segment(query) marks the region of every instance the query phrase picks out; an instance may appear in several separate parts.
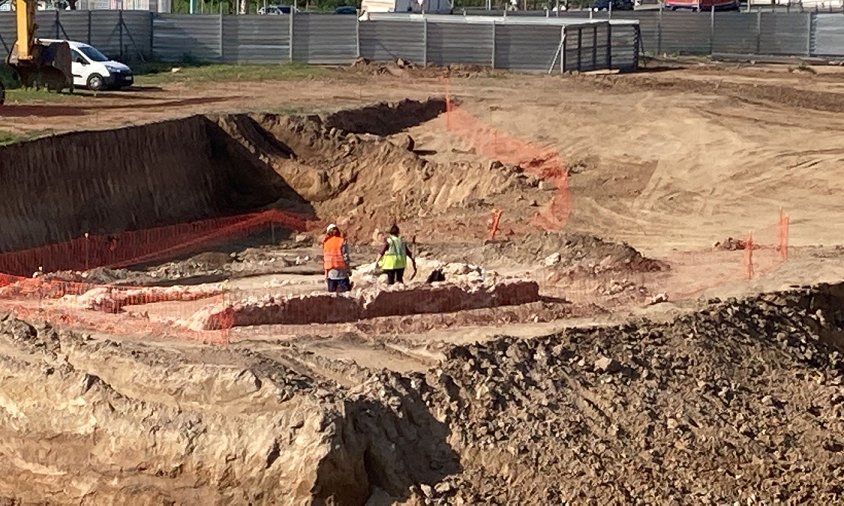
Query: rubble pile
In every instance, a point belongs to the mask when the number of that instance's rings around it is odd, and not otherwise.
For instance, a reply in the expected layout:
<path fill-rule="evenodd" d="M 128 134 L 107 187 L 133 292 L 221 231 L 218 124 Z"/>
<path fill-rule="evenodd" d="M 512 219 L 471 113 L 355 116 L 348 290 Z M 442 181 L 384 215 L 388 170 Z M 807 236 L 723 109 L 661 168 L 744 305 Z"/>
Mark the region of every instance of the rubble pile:
<path fill-rule="evenodd" d="M 92 310 L 113 313 L 120 312 L 126 306 L 171 301 L 190 301 L 203 299 L 224 293 L 221 285 L 206 285 L 199 287 L 184 286 L 125 288 L 107 286 L 94 288 L 80 295 L 66 295 L 60 300 L 68 304 Z"/>
<path fill-rule="evenodd" d="M 461 258 L 456 258 L 453 253 L 434 251 L 438 258 L 449 260 L 460 260 L 478 264 L 491 265 L 495 264 L 489 259 L 496 259 L 519 263 L 526 266 L 540 264 L 546 267 L 567 275 L 593 275 L 618 272 L 651 272 L 668 270 L 669 266 L 664 262 L 646 257 L 629 245 L 607 241 L 592 235 L 571 233 L 548 232 L 539 234 L 533 234 L 520 238 L 516 241 L 501 241 L 486 243 L 483 248 L 474 248 L 470 251 L 461 252 Z"/>
<path fill-rule="evenodd" d="M 726 240 L 722 241 L 718 241 L 713 244 L 713 249 L 717 249 L 731 251 L 743 250 L 747 249 L 748 244 L 747 241 L 740 239 L 735 239 L 729 236 Z"/>
<path fill-rule="evenodd" d="M 746 300 L 713 301 L 711 308 L 666 324 L 640 323 L 607 328 L 575 329 L 560 334 L 531 340 L 504 338 L 482 345 L 459 346 L 450 350 L 441 370 L 431 371 L 428 381 L 438 388 L 429 401 L 454 431 L 453 442 L 465 465 L 458 486 L 447 492 L 431 494 L 437 504 L 509 504 L 579 502 L 663 503 L 682 497 L 691 502 L 711 504 L 806 502 L 829 504 L 841 501 L 844 479 L 844 285 L 774 294 Z"/>
<path fill-rule="evenodd" d="M 433 271 L 438 270 L 444 275 L 447 281 L 462 284 L 483 282 L 496 280 L 499 274 L 494 271 L 487 270 L 479 265 L 470 264 L 459 262 L 444 262 L 420 256 L 417 260 L 417 269 L 416 280 L 426 280 Z M 369 286 L 386 282 L 387 277 L 375 262 L 359 266 L 352 271 L 352 278 L 358 287 Z"/>

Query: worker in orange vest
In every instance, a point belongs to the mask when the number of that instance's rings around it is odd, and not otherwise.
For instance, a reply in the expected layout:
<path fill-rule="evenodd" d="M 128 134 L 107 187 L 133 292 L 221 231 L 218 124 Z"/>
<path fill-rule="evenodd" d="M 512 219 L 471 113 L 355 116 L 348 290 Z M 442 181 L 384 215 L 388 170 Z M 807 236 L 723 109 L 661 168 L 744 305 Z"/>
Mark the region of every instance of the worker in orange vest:
<path fill-rule="evenodd" d="M 327 235 L 323 241 L 323 246 L 324 267 L 328 291 L 334 293 L 346 292 L 351 290 L 350 273 L 349 265 L 350 263 L 349 248 L 338 227 L 334 224 L 330 224 L 327 228 Z"/>

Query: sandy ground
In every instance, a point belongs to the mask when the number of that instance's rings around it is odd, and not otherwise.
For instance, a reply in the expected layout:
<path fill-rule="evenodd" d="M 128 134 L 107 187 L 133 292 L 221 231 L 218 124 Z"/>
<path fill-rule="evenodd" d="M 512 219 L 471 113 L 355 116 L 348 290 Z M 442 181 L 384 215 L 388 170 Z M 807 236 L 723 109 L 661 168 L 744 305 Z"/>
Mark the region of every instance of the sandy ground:
<path fill-rule="evenodd" d="M 284 94 L 265 92 L 270 84 L 245 82 L 184 84 L 81 97 L 59 104 L 8 105 L 1 111 L 0 128 L 19 131 L 110 128 L 202 113 L 315 110 L 328 111 L 375 102 L 450 94 L 464 110 L 502 135 L 556 151 L 571 169 L 569 181 L 573 209 L 565 229 L 629 243 L 647 256 L 671 262 L 671 273 L 636 283 L 648 285 L 650 293 L 669 293 L 673 302 L 659 306 L 695 306 L 685 301 L 720 296 L 731 296 L 841 278 L 844 270 L 837 244 L 844 244 L 844 230 L 834 225 L 844 213 L 837 167 L 844 159 L 839 137 L 844 125 L 840 102 L 844 95 L 840 69 L 824 68 L 815 73 L 797 72 L 783 66 L 692 66 L 629 75 L 559 76 L 470 74 L 467 78 L 431 74 L 371 75 L 359 70 L 337 69 L 324 78 L 284 83 Z M 486 156 L 474 152 L 464 139 L 450 131 L 446 115 L 410 128 L 418 152 L 435 163 L 489 162 Z M 757 243 L 774 246 L 777 242 L 779 210 L 789 214 L 791 255 L 785 264 L 771 250 L 757 253 L 758 278 L 746 280 L 743 252 L 712 252 L 711 246 L 716 240 L 753 234 Z M 317 352 L 333 358 L 338 346 L 369 366 L 402 368 L 402 360 L 391 350 L 389 359 L 366 360 L 371 344 L 347 340 L 332 346 L 316 343 Z M 500 332 L 477 325 L 471 330 L 425 332 L 424 341 L 462 342 Z M 545 293 L 570 297 L 585 305 L 596 301 L 591 289 L 545 284 Z M 302 335 L 303 329 L 236 330 L 236 339 Z M 140 309 L 186 314 L 203 303 L 199 301 L 175 306 L 163 303 Z M 561 325 L 554 321 L 507 328 L 515 334 L 541 333 Z M 266 291 L 271 276 L 234 282 L 258 295 Z M 303 284 L 284 288 L 285 293 L 300 293 L 319 287 L 319 277 L 312 277 Z M 622 311 L 616 308 L 612 320 L 658 309 L 632 307 Z M 378 332 L 378 326 L 359 329 L 341 327 L 360 336 Z M 328 327 L 304 334 L 334 334 L 342 328 Z M 408 335 L 400 338 L 418 344 L 407 327 Z M 386 324 L 384 333 L 400 329 Z"/>
<path fill-rule="evenodd" d="M 201 344 L 203 339 L 225 343 L 241 358 L 258 356 L 282 365 L 294 373 L 350 388 L 365 382 L 370 371 L 423 372 L 439 366 L 453 346 L 492 341 L 502 335 L 531 338 L 589 325 L 608 326 L 632 320 L 668 321 L 701 308 L 707 299 L 736 297 L 801 285 L 840 281 L 844 276 L 844 208 L 840 170 L 844 157 L 841 141 L 844 124 L 844 70 L 825 68 L 812 73 L 781 67 L 694 66 L 687 68 L 658 69 L 634 75 L 547 76 L 474 74 L 446 79 L 428 72 L 373 76 L 361 70 L 336 69 L 325 78 L 283 83 L 283 94 L 271 83 L 240 82 L 173 86 L 75 98 L 60 104 L 9 105 L 0 110 L 0 129 L 16 131 L 103 129 L 199 114 L 250 112 L 329 111 L 376 102 L 450 94 L 461 109 L 505 138 L 519 140 L 558 154 L 568 168 L 571 211 L 564 230 L 630 244 L 647 257 L 667 262 L 672 268 L 664 272 L 615 273 L 585 280 L 555 278 L 538 257 L 529 263 L 490 258 L 503 273 L 523 273 L 539 281 L 545 301 L 513 308 L 378 319 L 351 324 L 243 327 L 218 334 L 185 338 L 158 321 L 183 319 L 211 300 L 134 305 L 117 315 L 67 308 L 62 301 L 22 301 L 15 306 L 29 316 L 50 318 L 63 311 L 75 311 L 75 326 L 91 332 L 94 343 L 115 339 L 172 354 L 218 361 L 216 349 Z M 491 158 L 452 130 L 449 117 L 443 115 L 407 129 L 419 155 L 444 167 L 459 162 L 488 164 Z M 298 294 L 321 288 L 320 276 L 279 271 L 230 280 L 230 286 L 241 294 L 257 296 L 273 293 Z M 437 216 L 421 216 L 412 226 L 424 243 L 426 232 L 438 238 L 438 251 L 459 256 L 464 222 L 477 219 L 478 210 L 454 208 Z M 745 252 L 713 250 L 713 242 L 751 235 L 763 248 L 755 252 L 753 279 L 747 279 Z M 506 208 L 502 229 L 507 230 L 509 215 L 534 213 L 528 204 L 506 194 L 494 203 Z M 781 212 L 790 216 L 788 260 L 776 250 Z M 630 285 L 620 294 L 608 295 L 602 288 L 614 284 Z M 316 248 L 309 246 L 289 254 L 317 256 Z M 659 294 L 668 294 L 667 302 L 648 304 Z M 536 155 L 526 151 L 525 162 Z M 483 221 L 470 226 L 485 229 Z"/>
<path fill-rule="evenodd" d="M 828 226 L 828 216 L 841 214 L 840 183 L 833 169 L 844 157 L 838 135 L 843 127 L 841 69 L 823 69 L 819 73 L 792 72 L 786 67 L 754 67 L 692 67 L 632 75 L 567 77 L 518 75 L 492 77 L 444 78 L 371 76 L 344 68 L 318 80 L 284 83 L 284 94 L 266 93 L 269 84 L 247 82 L 169 86 L 80 98 L 59 104 L 8 105 L 0 116 L 0 129 L 14 130 L 108 128 L 194 114 L 252 111 L 332 110 L 377 101 L 443 95 L 447 89 L 472 114 L 504 134 L 552 148 L 579 171 L 569 180 L 575 205 L 569 228 L 627 242 L 652 255 L 709 247 L 714 240 L 756 232 L 763 241 L 773 239 L 780 207 L 791 216 L 791 242 L 794 246 L 839 244 L 843 241 L 839 229 Z M 411 129 L 420 150 L 430 151 L 433 159 L 455 161 L 461 140 L 445 133 L 444 118 Z"/>

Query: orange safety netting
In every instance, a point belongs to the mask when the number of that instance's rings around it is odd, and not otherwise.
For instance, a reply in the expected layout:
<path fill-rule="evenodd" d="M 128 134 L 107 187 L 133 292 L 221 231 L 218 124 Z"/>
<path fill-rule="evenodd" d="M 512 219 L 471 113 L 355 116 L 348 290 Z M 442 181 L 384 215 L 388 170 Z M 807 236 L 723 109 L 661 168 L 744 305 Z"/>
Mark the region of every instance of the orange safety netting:
<path fill-rule="evenodd" d="M 565 227 L 572 209 L 572 203 L 569 190 L 567 169 L 559 155 L 551 149 L 526 142 L 504 133 L 479 119 L 453 102 L 449 96 L 446 100 L 446 129 L 468 144 L 480 155 L 490 159 L 497 160 L 505 164 L 518 165 L 528 172 L 554 185 L 557 189 L 551 201 L 535 218 L 535 226 L 545 230 L 559 230 Z"/>
<path fill-rule="evenodd" d="M 230 239 L 263 229 L 274 224 L 301 232 L 307 228 L 307 222 L 305 218 L 275 210 L 211 219 L 107 235 L 88 235 L 63 242 L 30 249 L 0 254 L 0 287 L 19 276 L 28 276 L 39 270 L 46 272 L 65 270 L 85 270 L 96 267 L 124 267 L 168 258 L 191 250 L 202 245 Z"/>
<path fill-rule="evenodd" d="M 222 331 L 197 332 L 165 321 L 126 313 L 128 307 L 156 303 L 202 301 L 229 301 L 232 295 L 218 288 L 182 291 L 57 280 L 42 276 L 31 277 L 37 271 L 86 270 L 97 267 L 119 268 L 167 259 L 217 242 L 226 241 L 277 225 L 289 230 L 302 231 L 308 229 L 308 219 L 276 210 L 237 215 L 107 235 L 87 235 L 65 242 L 19 251 L 0 254 L 0 308 L 13 310 L 23 317 L 40 317 L 83 328 L 122 333 L 164 333 L 186 338 L 225 342 L 234 318 L 232 311 L 222 312 L 214 326 Z M 470 146 L 480 155 L 506 164 L 515 165 L 553 185 L 556 189 L 550 202 L 534 217 L 533 226 L 541 230 L 556 231 L 565 227 L 573 209 L 566 166 L 560 156 L 551 149 L 518 139 L 487 124 L 456 104 L 448 96 L 445 119 L 448 131 Z M 788 216 L 780 211 L 779 223 L 770 229 L 756 231 L 741 241 L 743 246 L 712 259 L 711 252 L 679 252 L 671 261 L 680 269 L 688 269 L 690 283 L 674 290 L 673 299 L 680 299 L 697 295 L 722 284 L 758 278 L 778 269 L 788 258 Z M 73 308 L 54 302 L 59 298 L 86 294 L 97 287 L 103 289 L 100 298 Z M 490 237 L 494 238 L 502 218 L 502 211 L 495 211 L 491 222 Z M 196 309 L 192 305 L 173 318 L 185 320 L 191 316 Z M 593 292 L 595 287 L 590 286 L 583 290 Z"/>

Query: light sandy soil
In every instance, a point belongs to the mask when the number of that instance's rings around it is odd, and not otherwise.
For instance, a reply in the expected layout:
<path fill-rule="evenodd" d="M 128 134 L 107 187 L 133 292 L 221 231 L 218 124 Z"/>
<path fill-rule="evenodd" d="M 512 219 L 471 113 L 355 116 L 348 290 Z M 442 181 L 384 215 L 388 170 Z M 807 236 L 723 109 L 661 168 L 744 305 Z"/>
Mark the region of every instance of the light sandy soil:
<path fill-rule="evenodd" d="M 348 324 L 244 327 L 196 336 L 175 335 L 162 321 L 184 319 L 213 299 L 135 305 L 118 315 L 69 308 L 63 301 L 15 301 L 15 308 L 26 317 L 53 319 L 63 311 L 75 315 L 73 326 L 91 332 L 93 342 L 122 341 L 132 349 L 142 344 L 165 355 L 189 355 L 197 363 L 216 360 L 239 367 L 256 357 L 278 363 L 296 374 L 350 388 L 366 383 L 371 371 L 385 369 L 405 374 L 438 368 L 453 346 L 494 341 L 501 335 L 529 338 L 560 333 L 563 329 L 592 325 L 609 326 L 632 320 L 668 321 L 701 308 L 707 299 L 732 297 L 844 279 L 844 185 L 839 172 L 844 160 L 844 69 L 822 69 L 816 73 L 794 72 L 785 67 L 695 66 L 624 75 L 583 76 L 476 75 L 446 78 L 427 71 L 371 76 L 363 70 L 337 69 L 325 78 L 280 84 L 245 82 L 171 86 L 78 98 L 59 104 L 10 105 L 0 110 L 0 129 L 16 131 L 104 129 L 190 115 L 247 112 L 330 111 L 377 102 L 451 94 L 461 110 L 505 139 L 516 139 L 558 154 L 567 167 L 571 210 L 564 232 L 588 234 L 631 245 L 647 257 L 664 261 L 672 268 L 662 272 L 618 272 L 588 278 L 560 277 L 538 257 L 523 261 L 501 254 L 483 259 L 503 274 L 523 273 L 539 281 L 544 301 L 523 306 L 443 314 L 380 318 Z M 453 206 L 406 224 L 421 243 L 451 257 L 484 251 L 481 239 L 489 211 Z M 442 115 L 407 129 L 420 156 L 445 168 L 459 162 L 488 164 L 491 160 L 449 123 L 457 116 Z M 229 286 L 241 295 L 298 294 L 321 288 L 320 275 L 292 274 L 281 269 L 274 273 L 231 280 Z M 512 192 L 492 198 L 492 204 L 505 210 L 501 231 L 527 232 L 524 218 L 538 210 L 527 204 L 534 194 Z M 747 279 L 746 252 L 713 250 L 714 242 L 751 235 L 764 248 L 754 251 L 755 277 Z M 777 253 L 780 211 L 790 216 L 788 260 Z M 318 256 L 317 249 L 309 244 L 291 254 Z M 205 339 L 227 343 L 223 352 L 200 343 Z M 617 295 L 604 289 L 614 283 L 630 285 Z M 667 294 L 668 301 L 649 305 L 657 294 Z M 537 151 L 524 152 L 524 163 L 534 159 Z M 132 383 L 115 372 L 118 382 Z M 364 262 L 373 260 L 367 248 Z"/>
<path fill-rule="evenodd" d="M 822 67 L 817 73 L 795 72 L 786 66 L 691 66 L 630 75 L 575 76 L 571 77 L 469 73 L 469 77 L 449 77 L 447 72 L 399 71 L 400 75 L 369 75 L 365 69 L 336 69 L 323 78 L 283 83 L 284 93 L 267 93 L 270 83 L 237 82 L 164 85 L 93 97 L 84 95 L 60 104 L 9 105 L 2 110 L 0 128 L 16 131 L 109 128 L 195 114 L 253 111 L 329 111 L 376 102 L 450 94 L 471 116 L 505 136 L 555 151 L 570 169 L 569 184 L 573 209 L 565 229 L 629 243 L 647 256 L 670 261 L 673 270 L 655 279 L 635 279 L 636 284 L 649 284 L 650 293 L 668 293 L 672 301 L 739 294 L 839 279 L 844 272 L 839 251 L 828 247 L 844 243 L 844 229 L 834 226 L 844 214 L 838 168 L 844 159 L 839 137 L 844 128 L 842 70 Z M 476 153 L 465 137 L 450 131 L 446 114 L 408 130 L 422 156 L 438 163 L 487 162 L 489 157 Z M 790 215 L 790 260 L 784 264 L 772 250 L 757 253 L 756 270 L 764 275 L 750 282 L 745 279 L 744 252 L 712 252 L 714 241 L 753 234 L 757 244 L 775 246 L 780 208 Z M 587 304 L 594 301 L 593 287 L 544 283 L 543 291 Z M 257 295 L 274 289 L 265 287 L 271 276 L 233 282 Z M 303 293 L 319 286 L 318 276 L 301 285 L 284 287 L 284 293 Z M 185 315 L 203 302 L 179 304 L 175 315 Z M 425 236 L 425 219 L 410 225 Z M 451 332 L 441 337 L 446 342 L 465 340 Z M 154 313 L 160 307 L 174 307 L 169 302 L 142 309 Z M 448 227 L 461 221 L 450 212 Z M 538 324 L 537 331 L 553 324 Z M 430 332 L 427 340 L 440 340 Z"/>
<path fill-rule="evenodd" d="M 517 75 L 460 78 L 420 77 L 371 76 L 348 69 L 333 71 L 328 78 L 283 83 L 284 93 L 268 92 L 272 84 L 248 82 L 165 86 L 161 89 L 132 91 L 83 98 L 59 104 L 9 105 L 0 114 L 0 128 L 11 130 L 106 128 L 201 113 L 256 111 L 331 110 L 373 102 L 443 95 L 447 88 L 475 117 L 507 135 L 552 148 L 579 171 L 570 180 L 574 211 L 569 228 L 625 241 L 651 255 L 667 255 L 673 250 L 706 249 L 715 240 L 755 232 L 765 240 L 773 240 L 780 207 L 792 217 L 792 246 L 841 244 L 843 232 L 828 225 L 827 217 L 841 214 L 841 182 L 833 170 L 844 158 L 839 138 L 843 127 L 841 69 L 824 69 L 817 74 L 790 72 L 787 67 L 762 66 L 758 67 L 694 67 L 633 75 L 568 77 Z M 448 135 L 443 117 L 410 129 L 420 150 L 434 151 L 430 158 L 452 162 L 473 157 L 460 153 L 461 139 Z"/>
<path fill-rule="evenodd" d="M 400 75 L 371 75 L 364 69 L 336 69 L 323 78 L 283 83 L 284 93 L 267 92 L 273 84 L 244 82 L 181 84 L 74 98 L 60 104 L 7 105 L 2 111 L 0 128 L 16 131 L 103 129 L 195 114 L 255 111 L 330 111 L 376 102 L 450 94 L 464 110 L 502 137 L 516 139 L 557 152 L 571 170 L 568 182 L 573 207 L 565 229 L 629 243 L 645 255 L 670 262 L 671 272 L 631 281 L 648 287 L 650 294 L 668 293 L 672 304 L 695 305 L 676 301 L 735 295 L 838 279 L 844 274 L 840 251 L 829 247 L 844 243 L 844 229 L 835 225 L 844 215 L 839 167 L 844 160 L 840 139 L 844 127 L 842 69 L 824 68 L 815 73 L 797 72 L 783 66 L 694 66 L 634 74 L 567 77 L 470 73 L 468 77 L 449 77 L 447 72 L 399 71 Z M 487 163 L 489 157 L 476 152 L 466 138 L 450 130 L 446 114 L 408 129 L 423 157 L 439 163 Z M 781 208 L 790 216 L 791 257 L 785 264 L 772 249 L 756 253 L 757 280 L 747 281 L 743 252 L 712 252 L 714 241 L 753 234 L 756 242 L 773 248 L 777 243 L 777 225 Z M 546 294 L 566 297 L 578 304 L 603 303 L 592 286 L 541 281 Z M 425 341 L 461 342 L 502 331 L 492 330 L 426 332 Z M 266 283 L 283 278 L 270 276 L 237 281 L 232 284 L 255 295 L 274 291 Z M 139 311 L 189 314 L 203 302 L 151 304 Z M 453 239 L 460 240 L 460 226 L 485 227 L 486 223 L 465 223 L 452 212 L 445 223 L 431 216 L 435 229 L 452 228 Z M 302 329 L 237 330 L 237 339 L 302 334 Z M 319 277 L 312 277 L 304 284 L 284 287 L 283 293 L 303 293 L 319 287 Z M 520 324 L 527 334 L 557 327 L 553 323 Z M 615 317 L 643 311 L 636 306 L 613 309 Z M 422 218 L 410 225 L 424 237 L 427 226 Z M 369 344 L 346 342 L 343 348 L 371 350 Z M 512 266 L 510 270 L 536 271 L 536 265 Z M 316 352 L 334 356 L 334 349 L 319 345 Z M 313 332 L 330 334 L 339 329 L 330 327 Z M 357 334 L 378 333 L 376 325 Z M 389 367 L 390 359 L 376 362 Z"/>

